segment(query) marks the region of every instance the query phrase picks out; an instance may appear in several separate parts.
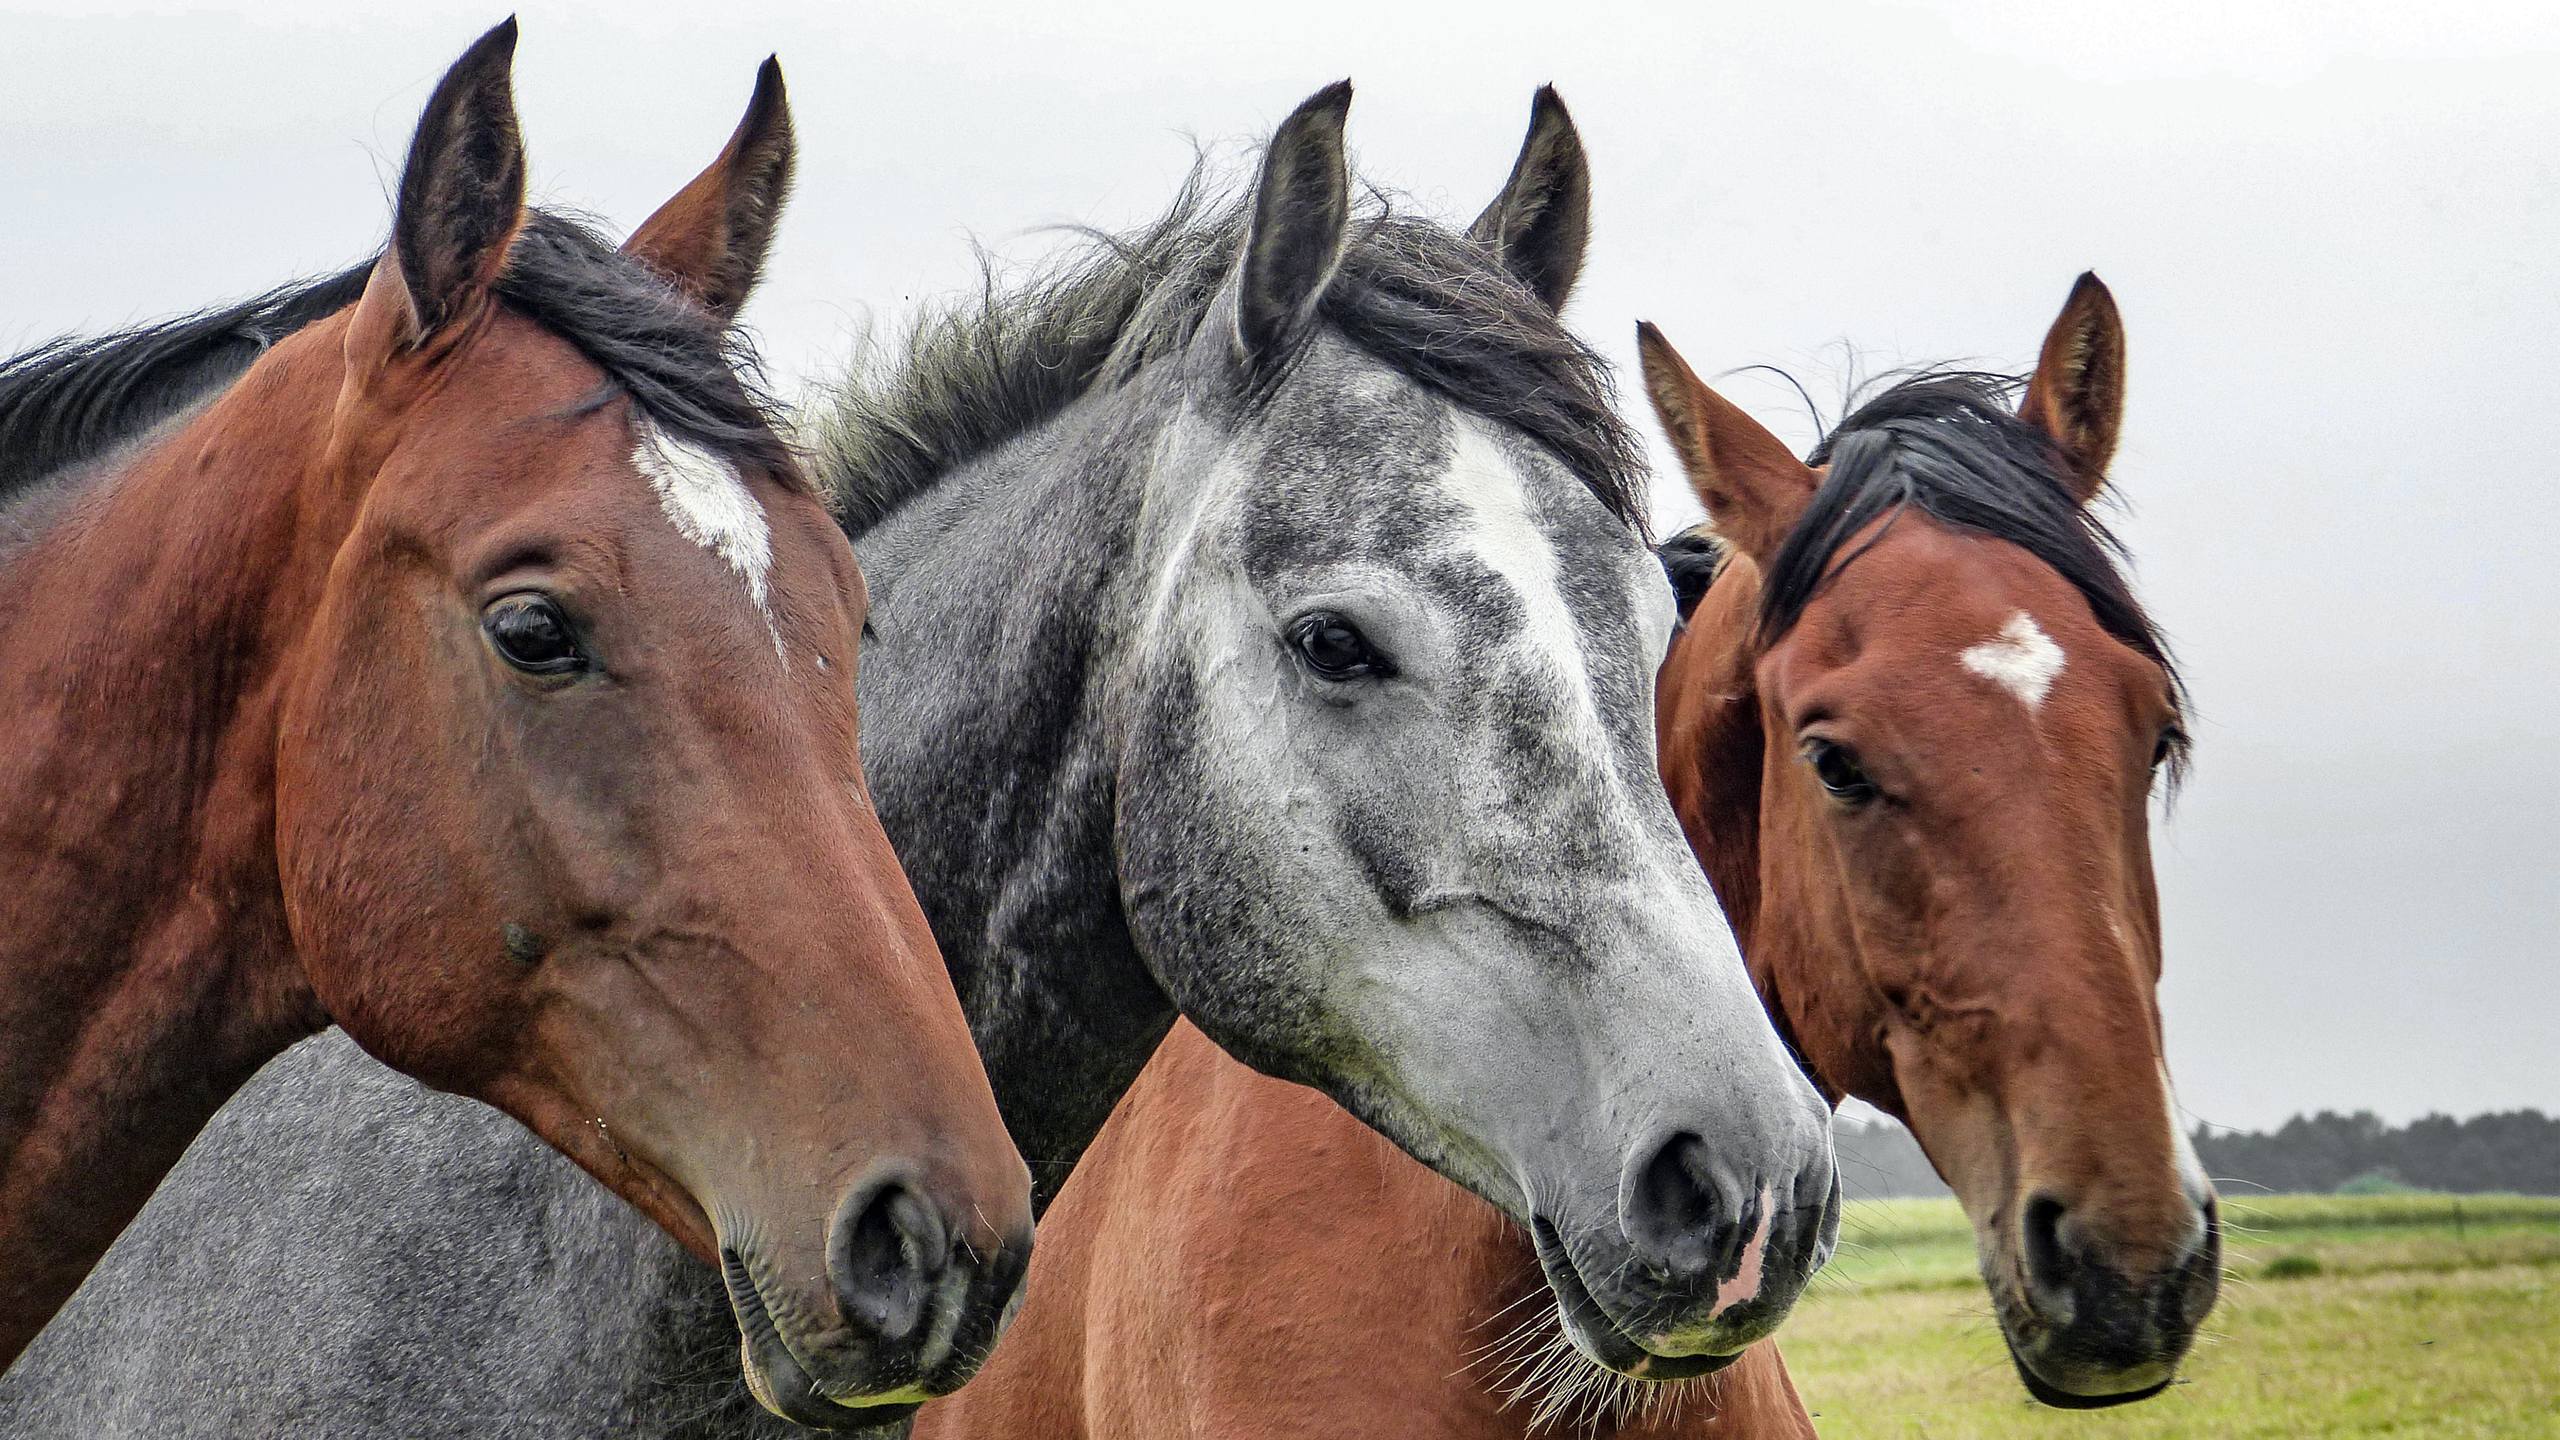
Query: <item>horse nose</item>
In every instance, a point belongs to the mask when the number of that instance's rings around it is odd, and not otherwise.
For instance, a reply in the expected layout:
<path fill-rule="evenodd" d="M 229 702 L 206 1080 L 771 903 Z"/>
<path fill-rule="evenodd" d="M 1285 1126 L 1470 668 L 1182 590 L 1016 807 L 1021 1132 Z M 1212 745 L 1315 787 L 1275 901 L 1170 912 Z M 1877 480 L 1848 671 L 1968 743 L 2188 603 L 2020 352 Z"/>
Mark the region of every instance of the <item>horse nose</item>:
<path fill-rule="evenodd" d="M 2068 1208 L 2054 1196 L 2039 1194 L 2030 1198 L 2021 1214 L 2021 1236 L 2025 1276 L 2041 1311 L 2056 1323 L 2068 1323 L 2074 1308 L 2073 1291 L 2079 1265 L 2076 1251 L 2061 1234 Z"/>
<path fill-rule="evenodd" d="M 1822 1243 L 1835 1181 L 1826 1165 L 1783 1177 L 1749 1177 L 1720 1164 L 1702 1136 L 1684 1132 L 1670 1136 L 1632 1169 L 1625 1191 L 1624 1222 L 1627 1237 L 1638 1254 L 1673 1278 L 1692 1283 L 1720 1281 L 1717 1310 L 1756 1298 L 1774 1240 L 1783 1265 L 1800 1246 L 1797 1242 Z"/>
<path fill-rule="evenodd" d="M 846 1195 L 833 1222 L 827 1253 L 829 1273 L 844 1320 L 895 1348 L 919 1338 L 953 1269 L 952 1235 L 940 1212 L 908 1174 L 895 1168 L 873 1175 Z"/>
<path fill-rule="evenodd" d="M 1702 1137 L 1683 1131 L 1672 1135 L 1634 1163 L 1625 1191 L 1623 1224 L 1628 1238 L 1640 1255 L 1657 1267 L 1685 1277 L 1722 1273 L 1737 1256 L 1758 1222 L 1759 1195 L 1744 1196 L 1724 1182 Z"/>
<path fill-rule="evenodd" d="M 1714 1286 L 1714 1310 L 1722 1312 L 1760 1298 L 1764 1281 L 1792 1291 L 1791 1267 L 1819 1265 L 1836 1231 L 1839 1185 L 1826 1151 L 1791 1174 L 1752 1175 L 1719 1161 L 1705 1138 L 1693 1132 L 1675 1132 L 1631 1164 L 1622 1192 L 1622 1224 L 1634 1252 L 1670 1278 L 1689 1287 Z"/>
<path fill-rule="evenodd" d="M 2220 1235 L 2217 1204 L 2209 1194 L 2201 1204 L 2191 1202 L 2190 1229 L 2173 1245 L 2169 1259 L 2148 1274 L 2125 1273 L 2098 1232 L 2103 1227 L 2054 1194 L 2039 1192 L 2029 1198 L 2020 1216 L 2023 1269 L 2033 1303 L 2046 1324 L 2056 1328 L 2125 1333 L 2118 1348 L 2138 1350 L 2157 1343 L 2158 1334 L 2191 1331 L 2209 1310 L 2218 1287 Z"/>

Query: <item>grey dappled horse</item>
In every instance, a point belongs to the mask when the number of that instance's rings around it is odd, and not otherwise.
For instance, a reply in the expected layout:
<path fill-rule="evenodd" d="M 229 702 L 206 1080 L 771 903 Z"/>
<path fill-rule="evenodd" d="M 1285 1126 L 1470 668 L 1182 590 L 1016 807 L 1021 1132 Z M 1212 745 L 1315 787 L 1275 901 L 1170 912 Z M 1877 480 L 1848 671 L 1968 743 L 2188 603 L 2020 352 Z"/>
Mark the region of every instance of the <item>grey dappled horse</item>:
<path fill-rule="evenodd" d="M 1215 205 L 1194 184 L 1161 222 L 1091 248 L 1047 279 L 925 323 L 897 368 L 849 383 L 814 440 L 872 588 L 860 694 L 875 801 L 943 946 L 1008 1122 L 1046 1200 L 1179 1012 L 1249 1064 L 1312 1086 L 1531 1229 L 1578 1341 L 1612 1364 L 1694 1374 L 1775 1326 L 1837 1227 L 1826 1111 L 1762 1018 L 1724 921 L 1667 806 L 1653 756 L 1653 673 L 1673 620 L 1670 590 L 1641 533 L 1637 447 L 1610 407 L 1598 362 L 1556 320 L 1586 244 L 1587 182 L 1579 139 L 1548 93 L 1507 189 L 1467 234 L 1355 199 L 1342 144 L 1347 84 L 1314 96 L 1276 132 L 1250 195 Z M 318 1426 L 330 1434 L 745 1435 L 763 1425 L 729 1377 L 737 1339 L 712 1276 L 488 1113 L 388 1078 L 334 1038 L 280 1060 L 233 1105 L 0 1394 L 0 1430 L 214 1436 Z M 1765 1223 L 1767 1302 L 1716 1312 L 1717 1277 Z"/>

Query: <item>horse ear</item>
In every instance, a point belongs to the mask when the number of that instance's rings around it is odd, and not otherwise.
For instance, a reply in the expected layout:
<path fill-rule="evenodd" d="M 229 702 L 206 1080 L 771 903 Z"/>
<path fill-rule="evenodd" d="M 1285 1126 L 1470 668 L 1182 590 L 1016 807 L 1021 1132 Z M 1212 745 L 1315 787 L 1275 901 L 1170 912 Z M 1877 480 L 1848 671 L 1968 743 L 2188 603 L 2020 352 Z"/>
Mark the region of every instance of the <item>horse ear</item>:
<path fill-rule="evenodd" d="M 1763 566 L 1774 556 L 1819 485 L 1819 477 L 1764 427 L 1704 384 L 1654 325 L 1639 322 L 1638 343 L 1647 393 L 1717 537 Z"/>
<path fill-rule="evenodd" d="M 1537 91 L 1528 135 L 1504 189 L 1470 227 L 1470 235 L 1492 248 L 1504 265 L 1552 309 L 1561 311 L 1582 268 L 1588 242 L 1590 218 L 1590 186 L 1587 155 L 1569 113 L 1551 85 Z"/>
<path fill-rule="evenodd" d="M 634 232 L 623 248 L 724 320 L 735 318 L 759 280 L 792 179 L 796 158 L 796 142 L 778 60 L 770 57 L 762 64 L 747 112 L 720 155 Z"/>
<path fill-rule="evenodd" d="M 1249 366 L 1264 367 L 1289 357 L 1309 335 L 1319 303 L 1343 256 L 1349 221 L 1349 179 L 1343 132 L 1352 90 L 1347 79 L 1326 87 L 1301 104 L 1277 129 L 1265 153 L 1254 197 L 1252 217 L 1240 266 L 1235 325 L 1237 347 Z"/>
<path fill-rule="evenodd" d="M 526 167 L 511 90 L 511 67 L 518 29 L 512 17 L 478 39 L 442 78 L 428 101 L 407 158 L 398 193 L 391 251 L 409 302 L 405 338 L 411 345 L 428 339 L 471 310 L 497 280 L 522 219 Z"/>
<path fill-rule="evenodd" d="M 2020 416 L 2050 437 L 2069 468 L 2073 494 L 2084 505 L 2102 488 L 2120 433 L 2125 378 L 2126 344 L 2122 319 L 2109 290 L 2092 272 L 2081 275 L 2044 342 L 2037 366 L 2020 405 Z"/>

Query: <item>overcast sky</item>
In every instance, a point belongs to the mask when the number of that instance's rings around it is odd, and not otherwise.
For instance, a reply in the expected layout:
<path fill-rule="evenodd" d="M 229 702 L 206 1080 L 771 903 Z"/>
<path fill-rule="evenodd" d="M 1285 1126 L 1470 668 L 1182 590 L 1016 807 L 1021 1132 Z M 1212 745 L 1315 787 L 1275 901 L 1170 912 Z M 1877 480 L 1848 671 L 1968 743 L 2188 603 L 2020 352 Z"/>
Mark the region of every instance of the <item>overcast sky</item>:
<path fill-rule="evenodd" d="M 766 52 L 781 53 L 803 142 L 800 188 L 752 319 L 784 380 L 823 374 L 860 331 L 972 280 L 972 238 L 1024 259 L 1055 243 L 1041 225 L 1134 222 L 1161 206 L 1201 140 L 1258 136 L 1321 83 L 1353 77 L 1352 141 L 1365 174 L 1464 220 L 1507 173 L 1536 83 L 1557 83 L 1594 154 L 1597 236 L 1571 318 L 1630 370 L 1634 319 L 1655 319 L 1703 372 L 1773 361 L 1834 395 L 1848 341 L 1870 366 L 1962 357 L 2022 369 L 2077 272 L 2094 267 L 2114 287 L 2131 329 L 2129 436 L 2116 470 L 2143 592 L 2186 660 L 2201 710 L 2196 775 L 2159 835 L 2171 1063 L 2193 1117 L 2259 1126 L 2299 1109 L 2370 1107 L 2390 1117 L 2560 1103 L 2560 720 L 2554 388 L 2560 388 L 2560 6 L 1955 0 L 1898 4 L 1314 3 L 554 4 L 526 3 L 516 81 L 538 194 L 632 226 L 718 149 Z M 0 348 L 196 307 L 352 261 L 378 247 L 406 135 L 434 78 L 505 4 L 161 6 L 0 1 Z M 1795 439 L 1808 434 L 1790 394 L 1745 375 L 1727 390 Z M 1657 487 L 1665 521 L 1694 513 L 1676 487 Z"/>

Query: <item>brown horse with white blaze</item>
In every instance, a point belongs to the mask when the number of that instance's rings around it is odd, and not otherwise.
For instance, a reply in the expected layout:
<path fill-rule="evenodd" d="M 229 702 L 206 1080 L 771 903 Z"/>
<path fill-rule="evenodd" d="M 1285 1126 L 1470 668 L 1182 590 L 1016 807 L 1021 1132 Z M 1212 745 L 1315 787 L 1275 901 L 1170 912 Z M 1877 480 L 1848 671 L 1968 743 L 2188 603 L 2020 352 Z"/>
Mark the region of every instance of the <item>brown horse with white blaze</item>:
<path fill-rule="evenodd" d="M 1648 391 L 1722 540 L 1723 562 L 1665 662 L 1658 694 L 1662 769 L 1684 827 L 1730 913 L 1769 1010 L 1834 1101 L 1854 1093 L 1910 1124 L 1975 1221 L 1984 1276 L 2021 1377 L 2040 1400 L 2074 1408 L 2140 1399 L 2167 1384 L 2214 1299 L 2220 1264 L 2214 1199 L 2172 1116 L 2155 991 L 2162 958 L 2147 827 L 2155 776 L 2183 755 L 2182 686 L 2090 513 L 2118 435 L 2124 348 L 2120 319 L 2103 285 L 2084 277 L 2054 327 L 2016 411 L 1995 376 L 1929 375 L 1894 386 L 1842 423 L 1809 465 L 1701 382 L 1649 325 L 1640 334 Z M 1563 1432 L 1692 1440 L 1813 1434 L 1772 1343 L 1712 1376 L 1656 1386 L 1609 1372 L 1569 1346 L 1527 1235 L 1379 1141 L 1320 1096 L 1252 1074 L 1186 1026 L 1171 1035 L 1046 1216 L 1024 1319 L 977 1387 L 924 1413 L 918 1435 L 1026 1434 L 1146 1440 L 1192 1435 L 1464 1440 Z"/>
<path fill-rule="evenodd" d="M 507 22 L 475 43 L 433 92 L 405 166 L 387 253 L 337 281 L 342 308 L 295 330 L 214 392 L 127 439 L 0 494 L 0 803 L 0 1358 L 12 1359 L 70 1293 L 214 1109 L 268 1057 L 332 1021 L 392 1066 L 505 1109 L 727 1273 L 751 1382 L 772 1407 L 818 1424 L 882 1416 L 965 1380 L 993 1337 L 1028 1254 L 1029 1191 L 929 931 L 870 805 L 858 758 L 854 674 L 866 597 L 851 551 L 739 370 L 730 322 L 757 276 L 792 168 L 791 122 L 771 63 L 730 146 L 620 252 L 525 204 Z M 0 400 L 104 394 L 121 342 L 53 346 L 0 367 Z M 48 417 L 17 413 L 0 434 L 29 435 Z"/>
<path fill-rule="evenodd" d="M 1662 743 L 1673 802 L 1743 931 L 1755 978 L 1788 1036 L 1831 1094 L 1859 1096 L 1909 1125 L 1974 1222 L 1984 1278 L 2021 1378 L 2041 1401 L 2075 1407 L 2143 1398 L 2167 1384 L 2215 1297 L 2220 1273 L 2218 1206 L 2174 1116 L 2156 995 L 2163 955 L 2148 828 L 2154 789 L 2186 752 L 2183 687 L 2158 635 L 2114 562 L 2115 543 L 2092 514 L 2120 433 L 2126 340 L 2112 295 L 2083 275 L 2051 330 L 2013 416 L 1984 377 L 1926 376 L 1887 391 L 1845 422 L 1808 465 L 1696 378 L 1650 326 L 1641 333 L 1648 392 L 1731 556 L 1662 678 Z M 1760 778 L 1747 788 L 1716 772 L 1748 755 Z"/>

